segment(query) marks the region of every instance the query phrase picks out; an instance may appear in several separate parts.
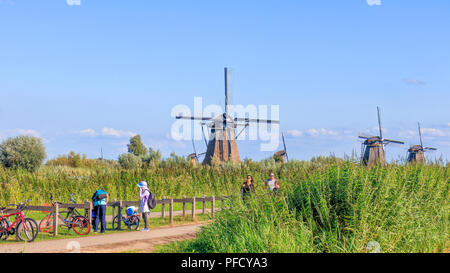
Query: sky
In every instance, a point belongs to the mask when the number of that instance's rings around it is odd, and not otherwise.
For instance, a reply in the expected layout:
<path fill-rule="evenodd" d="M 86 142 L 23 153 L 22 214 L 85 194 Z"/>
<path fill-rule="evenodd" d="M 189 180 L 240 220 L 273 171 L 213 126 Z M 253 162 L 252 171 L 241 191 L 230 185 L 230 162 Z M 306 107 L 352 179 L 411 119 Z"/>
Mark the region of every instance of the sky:
<path fill-rule="evenodd" d="M 418 144 L 417 121 L 422 124 L 424 145 L 439 148 L 436 152 L 428 153 L 429 158 L 450 159 L 450 0 L 354 0 L 350 1 L 322 0 L 167 0 L 161 1 L 133 0 L 0 0 L 0 141 L 22 134 L 37 136 L 43 139 L 49 159 L 74 151 L 86 154 L 90 158 L 99 158 L 101 148 L 105 158 L 114 159 L 126 151 L 130 136 L 140 134 L 146 146 L 161 150 L 165 158 L 172 152 L 184 155 L 194 152 L 190 141 L 174 139 L 171 132 L 175 119 L 171 113 L 176 105 L 185 105 L 193 109 L 195 97 L 202 97 L 204 105 L 224 105 L 224 66 L 233 70 L 232 103 L 245 105 L 279 105 L 280 131 L 285 134 L 289 159 L 307 160 L 318 155 L 351 155 L 353 150 L 360 154 L 361 143 L 357 134 L 377 134 L 377 106 L 380 106 L 384 137 L 404 141 L 406 145 L 393 145 L 386 148 L 387 157 L 390 161 L 406 156 L 408 145 Z M 238 140 L 241 158 L 267 159 L 274 152 L 261 150 L 262 140 Z M 199 139 L 195 143 L 198 153 L 205 150 L 205 143 Z"/>

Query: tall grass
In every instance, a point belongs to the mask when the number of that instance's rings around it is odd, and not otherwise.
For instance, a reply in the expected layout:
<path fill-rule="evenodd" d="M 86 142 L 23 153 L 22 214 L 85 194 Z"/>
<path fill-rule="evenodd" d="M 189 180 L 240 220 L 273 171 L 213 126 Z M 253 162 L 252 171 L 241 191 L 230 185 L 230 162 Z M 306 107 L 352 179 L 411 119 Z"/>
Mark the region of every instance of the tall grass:
<path fill-rule="evenodd" d="M 196 240 L 177 245 L 172 249 L 165 247 L 164 251 L 199 252 L 359 252 L 368 252 L 369 242 L 378 242 L 382 252 L 440 252 L 449 247 L 449 219 L 450 207 L 448 202 L 449 178 L 448 168 L 436 165 L 428 166 L 413 165 L 409 166 L 392 165 L 385 168 L 378 167 L 369 169 L 345 161 L 315 168 L 309 165 L 308 172 L 293 174 L 304 179 L 298 180 L 294 179 L 284 183 L 283 191 L 279 196 L 271 197 L 261 193 L 249 202 L 234 202 L 231 208 L 219 214 L 215 222 L 203 228 Z M 310 167 L 315 170 L 309 173 Z"/>
<path fill-rule="evenodd" d="M 389 165 L 385 167 L 364 168 L 353 162 L 328 158 L 306 162 L 291 161 L 286 164 L 276 164 L 272 161 L 257 162 L 249 161 L 239 164 L 225 164 L 213 167 L 176 163 L 142 169 L 128 170 L 113 167 L 97 168 L 78 168 L 47 166 L 34 173 L 21 170 L 0 169 L 0 203 L 4 204 L 22 201 L 30 197 L 35 205 L 47 202 L 50 192 L 60 201 L 68 201 L 69 193 L 75 193 L 79 201 L 89 199 L 94 191 L 101 188 L 109 192 L 111 199 L 137 200 L 136 182 L 145 179 L 158 198 L 172 197 L 232 194 L 237 195 L 247 174 L 253 175 L 256 186 L 256 197 L 245 203 L 238 198 L 228 204 L 230 208 L 218 214 L 216 221 L 204 228 L 195 241 L 181 244 L 175 251 L 200 252 L 365 252 L 370 241 L 379 242 L 382 252 L 428 252 L 441 251 L 449 248 L 449 218 L 450 208 L 448 200 L 449 182 L 449 168 L 440 164 L 424 165 Z M 271 170 L 281 180 L 282 192 L 277 196 L 269 196 L 263 182 Z"/>

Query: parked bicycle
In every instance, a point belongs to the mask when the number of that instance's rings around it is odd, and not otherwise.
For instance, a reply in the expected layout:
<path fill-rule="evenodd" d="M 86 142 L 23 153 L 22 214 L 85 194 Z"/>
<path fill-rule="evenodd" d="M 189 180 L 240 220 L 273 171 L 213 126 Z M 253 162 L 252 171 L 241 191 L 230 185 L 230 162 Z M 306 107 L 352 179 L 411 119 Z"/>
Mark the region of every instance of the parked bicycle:
<path fill-rule="evenodd" d="M 122 214 L 122 220 L 123 222 L 130 230 L 134 228 L 136 230 L 138 229 L 140 221 L 140 216 L 137 211 L 137 209 L 133 206 L 126 208 L 126 216 L 125 218 Z M 117 215 L 113 220 L 112 226 L 113 230 L 118 230 L 119 219 L 119 215 Z"/>
<path fill-rule="evenodd" d="M 88 219 L 84 216 L 74 207 L 69 207 L 67 212 L 63 211 L 58 213 L 59 220 L 61 225 L 66 226 L 68 230 L 73 229 L 76 234 L 81 235 L 85 235 L 89 234 L 91 228 L 91 224 L 90 224 Z M 51 232 L 54 228 L 54 223 L 55 213 L 53 212 L 41 219 L 39 226 L 39 230 L 42 232 Z M 50 199 L 53 206 L 57 203 L 60 204 L 62 203 L 53 200 L 53 196 L 51 193 Z M 70 194 L 71 203 L 75 203 L 73 196 L 75 194 Z M 62 217 L 61 213 L 67 213 L 66 217 Z"/>
<path fill-rule="evenodd" d="M 7 206 L 16 206 L 19 211 L 17 212 L 3 214 L 7 207 L 1 207 L 0 210 L 2 215 L 0 218 L 0 239 L 2 236 L 4 241 L 11 235 L 15 233 L 17 238 L 20 240 L 30 242 L 34 241 L 38 234 L 39 229 L 36 221 L 30 218 L 25 218 L 24 211 L 26 207 L 25 204 L 33 200 L 29 199 L 23 203 L 15 204 L 11 204 Z M 9 217 L 16 216 L 16 218 L 12 224 L 10 224 Z"/>

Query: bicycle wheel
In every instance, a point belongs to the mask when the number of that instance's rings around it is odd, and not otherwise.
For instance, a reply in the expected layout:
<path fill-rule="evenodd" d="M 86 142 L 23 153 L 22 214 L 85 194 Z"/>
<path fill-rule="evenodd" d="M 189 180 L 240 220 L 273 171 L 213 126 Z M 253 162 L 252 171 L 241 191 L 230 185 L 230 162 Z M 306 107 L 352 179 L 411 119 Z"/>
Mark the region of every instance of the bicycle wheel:
<path fill-rule="evenodd" d="M 117 214 L 113 220 L 112 225 L 112 229 L 114 230 L 118 230 L 119 218 Z"/>
<path fill-rule="evenodd" d="M 134 229 L 137 230 L 139 226 L 140 220 L 141 219 L 137 216 L 133 216 L 130 221 L 131 225 L 130 223 L 129 229 L 132 229 L 132 226 L 134 226 Z"/>
<path fill-rule="evenodd" d="M 51 214 L 46 216 L 40 221 L 39 227 L 39 231 L 42 232 L 50 232 L 53 230 L 54 226 L 54 216 L 55 215 Z"/>
<path fill-rule="evenodd" d="M 79 235 L 87 235 L 90 231 L 91 227 L 89 221 L 89 220 L 82 216 L 77 216 L 73 218 L 72 226 L 73 230 Z"/>
<path fill-rule="evenodd" d="M 5 240 L 8 238 L 9 234 L 8 230 L 10 225 L 7 219 L 3 218 L 0 222 L 0 240 L 2 237 L 4 241 Z"/>
<path fill-rule="evenodd" d="M 23 222 L 22 220 L 18 225 L 16 234 L 19 240 L 30 242 L 34 241 L 38 234 L 39 229 L 38 225 L 35 220 L 34 220 L 30 218 L 25 218 Z"/>

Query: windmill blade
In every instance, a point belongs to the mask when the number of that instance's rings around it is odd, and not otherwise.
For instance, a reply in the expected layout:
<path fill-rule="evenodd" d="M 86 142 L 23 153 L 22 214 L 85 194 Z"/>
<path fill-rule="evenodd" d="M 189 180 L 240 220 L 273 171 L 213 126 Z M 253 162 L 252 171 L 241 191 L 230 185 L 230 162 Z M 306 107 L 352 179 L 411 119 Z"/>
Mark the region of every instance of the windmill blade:
<path fill-rule="evenodd" d="M 176 119 L 181 119 L 196 120 L 200 120 L 205 121 L 213 119 L 212 117 L 197 117 L 189 116 L 191 117 L 185 116 L 176 116 Z"/>
<path fill-rule="evenodd" d="M 423 147 L 422 137 L 420 124 L 418 121 L 418 129 L 419 133 L 420 143 L 421 147 Z"/>
<path fill-rule="evenodd" d="M 234 121 L 237 122 L 237 121 L 242 122 L 247 122 L 245 123 L 252 122 L 260 123 L 275 124 L 279 124 L 279 121 L 277 120 L 273 120 L 259 119 L 241 118 L 234 118 Z"/>
<path fill-rule="evenodd" d="M 436 148 L 429 147 L 425 147 L 422 149 L 427 150 L 435 151 L 438 149 Z"/>
<path fill-rule="evenodd" d="M 225 112 L 228 117 L 229 114 L 229 107 L 232 103 L 232 71 L 230 68 L 226 67 L 224 68 L 225 88 Z"/>
<path fill-rule="evenodd" d="M 288 155 L 285 142 L 284 134 L 282 132 L 282 137 L 284 148 L 284 149 L 285 154 L 286 158 L 287 163 L 289 161 L 288 156 Z"/>
<path fill-rule="evenodd" d="M 400 141 L 393 140 L 387 139 L 383 139 L 383 143 L 387 144 L 390 143 L 400 144 L 404 144 L 404 142 Z"/>
<path fill-rule="evenodd" d="M 377 105 L 378 120 L 379 126 L 379 132 L 380 136 L 379 134 L 380 139 L 384 138 L 382 136 L 382 129 L 381 122 L 380 113 L 380 109 Z"/>
<path fill-rule="evenodd" d="M 369 136 L 359 135 L 358 138 L 365 139 L 369 139 L 373 137 Z"/>
<path fill-rule="evenodd" d="M 196 155 L 196 158 L 198 158 L 197 152 L 195 146 L 194 141 L 192 138 L 192 143 L 195 155 Z"/>
<path fill-rule="evenodd" d="M 204 128 L 202 127 L 206 124 L 202 123 L 201 122 L 202 136 L 203 136 L 206 148 L 207 148 L 208 145 L 207 142 L 204 132 Z"/>

